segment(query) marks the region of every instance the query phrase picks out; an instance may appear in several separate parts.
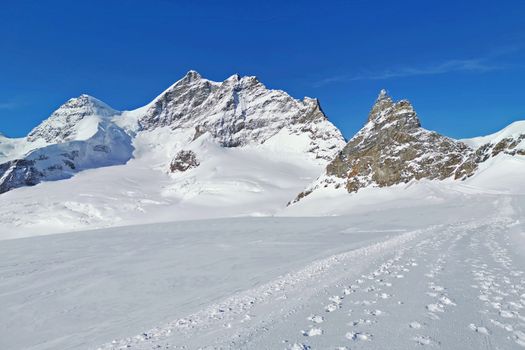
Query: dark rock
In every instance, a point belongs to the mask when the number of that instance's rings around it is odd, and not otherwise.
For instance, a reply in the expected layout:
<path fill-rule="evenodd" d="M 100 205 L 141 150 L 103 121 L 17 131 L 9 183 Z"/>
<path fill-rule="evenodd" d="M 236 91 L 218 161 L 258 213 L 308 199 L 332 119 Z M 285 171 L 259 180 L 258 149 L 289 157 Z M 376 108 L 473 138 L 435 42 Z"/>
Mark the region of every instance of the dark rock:
<path fill-rule="evenodd" d="M 180 150 L 170 164 L 170 170 L 172 173 L 179 172 L 184 172 L 190 169 L 198 167 L 200 164 L 194 152 L 189 150 Z"/>

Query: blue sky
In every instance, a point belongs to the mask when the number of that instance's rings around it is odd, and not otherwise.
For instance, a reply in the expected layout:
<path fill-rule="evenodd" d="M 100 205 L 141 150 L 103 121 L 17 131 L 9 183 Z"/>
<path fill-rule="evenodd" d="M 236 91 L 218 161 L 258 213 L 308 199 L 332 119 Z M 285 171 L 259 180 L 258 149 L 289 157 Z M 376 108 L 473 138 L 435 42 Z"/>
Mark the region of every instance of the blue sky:
<path fill-rule="evenodd" d="M 18 1 L 3 2 L 0 12 L 0 131 L 9 136 L 23 136 L 67 99 L 85 93 L 95 96 L 117 109 L 131 109 L 145 104 L 192 68 L 211 80 L 222 80 L 235 73 L 258 76 L 267 87 L 282 89 L 299 98 L 305 96 L 318 97 L 327 116 L 350 138 L 361 126 L 379 90 L 385 87 L 395 99 L 407 98 L 412 101 L 425 127 L 458 138 L 492 133 L 515 120 L 525 119 L 525 1 L 365 1 L 132 1 Z"/>

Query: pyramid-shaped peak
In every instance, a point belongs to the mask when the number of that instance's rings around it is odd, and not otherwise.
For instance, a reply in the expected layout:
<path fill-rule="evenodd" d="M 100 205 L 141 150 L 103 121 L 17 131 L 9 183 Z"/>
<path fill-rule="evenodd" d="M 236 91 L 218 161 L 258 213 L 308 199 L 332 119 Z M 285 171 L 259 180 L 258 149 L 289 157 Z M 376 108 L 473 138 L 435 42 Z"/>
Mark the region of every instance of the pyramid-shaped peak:
<path fill-rule="evenodd" d="M 368 121 L 372 121 L 378 117 L 382 112 L 391 107 L 394 105 L 394 102 L 385 89 L 382 89 L 378 95 L 378 96 L 369 114 Z"/>
<path fill-rule="evenodd" d="M 85 139 L 84 136 L 88 134 L 92 135 L 97 129 L 98 122 L 90 123 L 81 123 L 84 119 L 89 118 L 96 120 L 101 118 L 108 119 L 120 113 L 105 103 L 87 94 L 84 94 L 70 99 L 56 110 L 45 120 L 28 134 L 27 140 L 31 142 L 42 139 L 49 143 L 58 143 L 80 139 Z"/>
<path fill-rule="evenodd" d="M 408 100 L 402 100 L 394 102 L 385 89 L 382 89 L 379 94 L 377 99 L 368 117 L 368 122 L 371 122 L 381 127 L 385 125 L 392 127 L 396 127 L 400 125 L 404 125 L 410 127 L 420 127 L 421 125 L 414 108 Z"/>
<path fill-rule="evenodd" d="M 376 100 L 376 101 L 391 100 L 391 98 L 388 94 L 387 90 L 385 89 L 381 89 Z"/>
<path fill-rule="evenodd" d="M 183 80 L 188 81 L 190 82 L 195 81 L 202 79 L 202 77 L 197 71 L 193 70 L 189 70 L 184 77 Z"/>
<path fill-rule="evenodd" d="M 81 94 L 80 96 L 70 99 L 65 103 L 59 107 L 59 109 L 54 112 L 52 116 L 65 110 L 71 111 L 68 113 L 88 113 L 97 114 L 101 116 L 111 116 L 119 113 L 104 102 L 92 96 L 85 94 Z"/>

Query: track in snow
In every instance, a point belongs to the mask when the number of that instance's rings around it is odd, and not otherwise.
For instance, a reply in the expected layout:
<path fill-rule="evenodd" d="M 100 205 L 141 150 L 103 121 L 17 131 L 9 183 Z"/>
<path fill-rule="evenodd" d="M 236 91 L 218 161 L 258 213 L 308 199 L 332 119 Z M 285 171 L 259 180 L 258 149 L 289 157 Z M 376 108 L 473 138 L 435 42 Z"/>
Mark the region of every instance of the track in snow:
<path fill-rule="evenodd" d="M 422 347 L 449 349 L 519 349 L 525 346 L 525 261 L 511 252 L 511 235 L 520 230 L 519 222 L 509 215 L 510 199 L 500 203 L 504 208 L 492 217 L 431 227 L 402 234 L 371 245 L 314 262 L 298 272 L 291 273 L 258 288 L 241 293 L 192 315 L 134 337 L 106 344 L 100 349 L 191 349 L 195 348 L 270 349 L 418 349 Z"/>

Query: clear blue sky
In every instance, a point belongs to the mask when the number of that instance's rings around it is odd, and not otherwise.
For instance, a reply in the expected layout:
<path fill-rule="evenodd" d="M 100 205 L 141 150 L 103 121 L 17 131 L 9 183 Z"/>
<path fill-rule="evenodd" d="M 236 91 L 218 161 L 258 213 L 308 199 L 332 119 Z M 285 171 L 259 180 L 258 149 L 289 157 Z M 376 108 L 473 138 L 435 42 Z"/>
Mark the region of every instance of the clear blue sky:
<path fill-rule="evenodd" d="M 247 1 L 98 1 L 17 1 L 3 1 L 0 11 L 0 131 L 10 136 L 23 136 L 67 99 L 85 93 L 95 96 L 117 109 L 131 109 L 145 104 L 192 68 L 211 80 L 222 80 L 235 73 L 258 76 L 268 87 L 285 90 L 295 97 L 318 97 L 328 117 L 349 137 L 361 127 L 379 90 L 385 87 L 395 99 L 408 98 L 413 102 L 425 127 L 458 138 L 490 133 L 515 120 L 525 119 L 525 1 L 431 1 Z"/>

